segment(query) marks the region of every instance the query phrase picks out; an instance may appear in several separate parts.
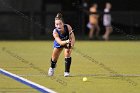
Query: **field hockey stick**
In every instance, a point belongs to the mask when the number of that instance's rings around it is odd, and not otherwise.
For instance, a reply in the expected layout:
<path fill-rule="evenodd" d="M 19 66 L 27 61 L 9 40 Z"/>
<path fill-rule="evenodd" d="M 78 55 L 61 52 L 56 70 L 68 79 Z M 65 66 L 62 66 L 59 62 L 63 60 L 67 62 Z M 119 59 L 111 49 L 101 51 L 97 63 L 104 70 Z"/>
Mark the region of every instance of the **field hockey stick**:
<path fill-rule="evenodd" d="M 72 29 L 70 33 L 69 31 L 69 40 L 71 40 L 71 38 L 70 38 L 73 31 Z M 69 43 L 68 46 L 68 48 L 71 48 L 71 43 Z"/>

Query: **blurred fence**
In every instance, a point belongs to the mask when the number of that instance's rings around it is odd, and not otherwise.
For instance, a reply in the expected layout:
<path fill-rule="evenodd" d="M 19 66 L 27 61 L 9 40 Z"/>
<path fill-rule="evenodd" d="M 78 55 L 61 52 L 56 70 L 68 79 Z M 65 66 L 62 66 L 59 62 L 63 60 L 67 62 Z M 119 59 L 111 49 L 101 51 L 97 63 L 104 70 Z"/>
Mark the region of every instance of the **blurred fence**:
<path fill-rule="evenodd" d="M 21 39 L 19 40 L 25 39 L 29 40 L 29 39 L 33 40 L 34 39 L 43 39 L 47 40 L 48 39 L 52 39 L 52 31 L 54 28 L 54 18 L 57 13 L 57 12 L 62 10 L 62 5 L 58 3 L 59 4 L 46 4 L 44 9 L 42 1 L 38 0 L 36 0 L 36 2 L 33 1 L 35 0 L 20 0 L 22 1 L 16 0 L 0 0 L 0 39 L 2 40 Z M 118 29 L 114 29 L 112 35 L 116 35 L 116 39 L 118 37 L 125 33 L 125 35 L 140 35 L 140 18 L 139 20 L 140 12 L 138 11 L 113 11 L 112 14 L 113 21 L 112 22 L 114 27 Z M 71 11 L 63 11 L 64 18 L 66 23 L 70 24 L 74 29 L 76 36 L 77 37 L 81 39 L 86 39 L 88 31 L 86 25 L 88 21 L 88 15 L 85 15 L 85 17 L 83 17 L 84 14 L 80 11 L 77 10 L 73 11 L 69 10 Z M 100 19 L 100 24 L 101 30 L 100 34 L 101 36 L 104 32 L 104 28 L 102 24 L 102 15 Z M 31 3 L 26 3 L 29 2 Z M 120 31 L 117 30 L 119 29 Z"/>
<path fill-rule="evenodd" d="M 54 27 L 54 18 L 56 14 L 57 13 L 51 12 L 12 12 L 0 12 L 0 39 L 51 39 L 52 37 L 52 31 Z M 114 26 L 128 34 L 131 34 L 136 35 L 140 34 L 140 18 L 139 20 L 140 13 L 138 12 L 113 12 L 112 14 L 113 22 L 112 20 L 113 26 Z M 86 32 L 88 30 L 86 27 L 86 20 L 85 23 L 82 23 L 82 20 L 80 16 L 77 12 L 65 12 L 62 14 L 66 15 L 64 17 L 66 23 L 69 23 L 75 30 L 75 34 L 78 36 L 82 36 L 84 40 L 84 36 L 86 36 Z M 102 25 L 102 18 L 100 21 L 101 32 L 100 34 L 104 33 L 104 28 Z M 122 33 L 120 33 L 114 30 L 113 35 L 118 35 Z M 85 32 L 81 32 L 84 31 L 86 31 Z M 85 28 L 82 28 L 83 27 Z"/>
<path fill-rule="evenodd" d="M 56 13 L 52 12 L 23 12 L 19 11 L 21 12 L 0 12 L 0 39 L 48 39 L 52 38 L 52 32 L 54 28 L 54 20 Z M 78 27 L 77 19 L 78 19 L 77 13 L 73 12 L 64 12 L 65 17 L 64 18 L 66 23 L 68 23 L 74 26 Z M 71 16 L 74 19 L 76 20 L 71 20 Z M 77 25 L 74 25 L 75 24 Z"/>

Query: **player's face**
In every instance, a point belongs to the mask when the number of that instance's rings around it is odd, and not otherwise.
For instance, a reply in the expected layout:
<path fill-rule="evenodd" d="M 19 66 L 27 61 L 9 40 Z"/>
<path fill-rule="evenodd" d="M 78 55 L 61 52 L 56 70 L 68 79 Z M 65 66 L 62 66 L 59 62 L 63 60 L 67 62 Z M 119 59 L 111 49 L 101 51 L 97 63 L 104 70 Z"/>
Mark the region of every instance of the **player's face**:
<path fill-rule="evenodd" d="M 108 3 L 106 5 L 108 9 L 111 9 L 111 5 L 112 4 Z"/>
<path fill-rule="evenodd" d="M 55 27 L 60 30 L 63 30 L 64 28 L 64 24 L 62 20 L 55 20 Z"/>

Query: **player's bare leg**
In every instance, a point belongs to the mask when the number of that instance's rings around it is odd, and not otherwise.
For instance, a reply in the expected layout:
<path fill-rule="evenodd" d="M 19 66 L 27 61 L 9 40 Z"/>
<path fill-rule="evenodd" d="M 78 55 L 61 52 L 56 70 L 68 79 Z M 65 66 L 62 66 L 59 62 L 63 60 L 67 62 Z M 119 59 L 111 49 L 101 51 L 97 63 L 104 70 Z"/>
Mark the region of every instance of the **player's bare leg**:
<path fill-rule="evenodd" d="M 91 28 L 89 34 L 89 39 L 92 39 L 93 37 L 94 30 L 95 29 Z"/>
<path fill-rule="evenodd" d="M 106 27 L 106 31 L 104 35 L 103 34 L 103 38 L 106 40 L 109 40 L 109 37 L 112 32 L 112 27 Z"/>
<path fill-rule="evenodd" d="M 99 36 L 100 28 L 98 24 L 96 26 L 96 39 L 99 39 Z"/>

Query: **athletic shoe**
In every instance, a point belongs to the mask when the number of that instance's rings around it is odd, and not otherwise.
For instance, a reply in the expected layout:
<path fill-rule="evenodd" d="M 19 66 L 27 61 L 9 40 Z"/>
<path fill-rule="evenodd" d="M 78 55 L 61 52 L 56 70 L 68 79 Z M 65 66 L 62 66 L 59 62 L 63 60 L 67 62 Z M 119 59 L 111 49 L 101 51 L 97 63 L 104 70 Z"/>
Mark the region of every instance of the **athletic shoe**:
<path fill-rule="evenodd" d="M 52 68 L 50 67 L 48 71 L 48 76 L 53 76 L 54 72 L 54 68 Z"/>
<path fill-rule="evenodd" d="M 102 37 L 104 40 L 108 40 L 109 38 L 107 36 L 103 35 Z"/>
<path fill-rule="evenodd" d="M 70 73 L 68 72 L 64 72 L 64 76 L 66 77 L 70 76 Z"/>

